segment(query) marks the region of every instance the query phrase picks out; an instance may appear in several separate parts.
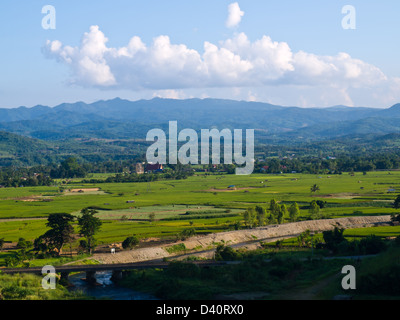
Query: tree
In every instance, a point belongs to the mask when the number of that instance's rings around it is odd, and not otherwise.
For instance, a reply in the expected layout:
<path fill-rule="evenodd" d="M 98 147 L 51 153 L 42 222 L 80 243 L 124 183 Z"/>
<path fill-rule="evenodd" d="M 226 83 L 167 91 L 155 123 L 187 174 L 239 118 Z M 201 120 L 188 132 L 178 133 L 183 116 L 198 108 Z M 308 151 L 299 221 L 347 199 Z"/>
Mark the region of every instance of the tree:
<path fill-rule="evenodd" d="M 131 250 L 132 249 L 139 244 L 139 239 L 134 235 L 132 236 L 127 238 L 123 241 L 122 245 L 123 249 L 127 250 L 127 249 Z"/>
<path fill-rule="evenodd" d="M 319 214 L 320 208 L 314 199 L 310 204 L 309 212 L 312 218 L 317 218 Z"/>
<path fill-rule="evenodd" d="M 274 199 L 273 198 L 270 202 L 270 205 L 269 210 L 270 210 L 272 215 L 275 217 L 277 217 L 279 213 L 279 211 L 280 209 L 278 204 L 276 200 Z"/>
<path fill-rule="evenodd" d="M 283 204 L 279 207 L 278 220 L 278 224 L 282 224 L 284 221 L 285 216 L 287 215 L 287 208 L 285 204 Z"/>
<path fill-rule="evenodd" d="M 316 184 L 314 184 L 310 189 L 312 193 L 315 193 L 320 190 L 319 186 Z"/>
<path fill-rule="evenodd" d="M 56 214 L 50 214 L 46 226 L 50 228 L 47 232 L 35 240 L 35 249 L 38 251 L 45 251 L 55 253 L 59 256 L 65 243 L 71 242 L 74 230 L 71 224 L 75 217 L 70 214 L 64 213 L 58 213 Z"/>
<path fill-rule="evenodd" d="M 280 210 L 280 206 L 279 205 L 275 199 L 272 199 L 270 202 L 270 204 L 269 209 L 271 213 L 268 220 L 268 224 L 274 224 L 278 223 L 278 218 Z"/>
<path fill-rule="evenodd" d="M 78 224 L 80 227 L 80 235 L 85 237 L 87 241 L 87 249 L 89 254 L 92 254 L 92 252 L 95 247 L 95 240 L 94 235 L 101 229 L 102 222 L 99 218 L 94 216 L 98 212 L 95 210 L 86 208 L 81 210 L 82 216 L 78 218 Z"/>
<path fill-rule="evenodd" d="M 400 209 L 400 195 L 398 195 L 395 200 L 393 204 L 393 208 L 398 209 Z"/>
<path fill-rule="evenodd" d="M 5 243 L 5 239 L 4 238 L 0 238 L 0 252 L 3 248 Z"/>
<path fill-rule="evenodd" d="M 84 239 L 82 239 L 79 241 L 78 254 L 82 254 L 86 251 L 88 250 L 88 242 Z"/>
<path fill-rule="evenodd" d="M 234 228 L 234 230 L 240 230 L 241 228 L 241 222 L 240 221 L 236 221 L 233 226 Z"/>
<path fill-rule="evenodd" d="M 347 241 L 344 236 L 344 229 L 341 229 L 336 226 L 334 230 L 326 231 L 323 232 L 323 236 L 325 243 L 326 248 L 333 251 L 336 254 L 339 250 L 339 245 L 342 243 Z"/>
<path fill-rule="evenodd" d="M 254 208 L 248 208 L 243 214 L 245 225 L 249 228 L 253 228 L 255 223 L 256 218 L 256 214 L 255 213 Z"/>
<path fill-rule="evenodd" d="M 300 213 L 299 207 L 297 203 L 295 202 L 290 206 L 289 211 L 289 218 L 291 222 L 295 222 Z"/>
<path fill-rule="evenodd" d="M 155 219 L 156 216 L 154 212 L 149 214 L 149 219 L 150 223 L 152 223 L 156 220 Z"/>
<path fill-rule="evenodd" d="M 60 166 L 56 169 L 51 170 L 50 173 L 51 178 L 73 178 L 75 177 L 80 178 L 84 178 L 86 174 L 86 172 L 84 168 L 78 164 L 77 160 L 73 157 L 69 157 L 64 161 L 60 164 Z"/>
<path fill-rule="evenodd" d="M 44 235 L 42 235 L 34 240 L 34 250 L 38 252 L 46 253 L 51 251 L 49 248 L 49 246 L 45 241 Z"/>
<path fill-rule="evenodd" d="M 258 224 L 258 226 L 263 226 L 265 223 L 265 214 L 266 216 L 265 210 L 264 208 L 260 206 L 256 206 L 255 210 L 256 212 Z"/>
<path fill-rule="evenodd" d="M 320 200 L 316 200 L 317 205 L 322 209 L 326 206 L 327 202 L 325 201 Z"/>

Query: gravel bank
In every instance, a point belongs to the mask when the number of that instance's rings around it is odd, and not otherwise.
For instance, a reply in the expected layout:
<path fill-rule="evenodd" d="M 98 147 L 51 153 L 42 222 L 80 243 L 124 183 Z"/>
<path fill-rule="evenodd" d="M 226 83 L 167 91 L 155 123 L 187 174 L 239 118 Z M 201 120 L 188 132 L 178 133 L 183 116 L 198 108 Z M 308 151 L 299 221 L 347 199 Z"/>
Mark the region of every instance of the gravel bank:
<path fill-rule="evenodd" d="M 333 229 L 336 226 L 347 229 L 369 227 L 377 225 L 390 223 L 390 216 L 384 216 L 354 217 L 333 219 L 305 221 L 273 226 L 269 226 L 252 229 L 233 231 L 194 237 L 185 241 L 177 242 L 176 244 L 184 243 L 188 250 L 205 251 L 200 253 L 191 253 L 194 255 L 204 257 L 211 257 L 214 244 L 223 242 L 234 247 L 243 247 L 254 248 L 257 242 L 264 241 L 264 242 L 294 237 L 307 230 L 315 232 L 320 232 Z M 183 252 L 172 254 L 168 253 L 167 248 L 173 246 L 170 244 L 159 247 L 145 248 L 111 254 L 95 254 L 92 258 L 104 264 L 123 263 L 130 263 L 168 258 L 184 254 Z"/>

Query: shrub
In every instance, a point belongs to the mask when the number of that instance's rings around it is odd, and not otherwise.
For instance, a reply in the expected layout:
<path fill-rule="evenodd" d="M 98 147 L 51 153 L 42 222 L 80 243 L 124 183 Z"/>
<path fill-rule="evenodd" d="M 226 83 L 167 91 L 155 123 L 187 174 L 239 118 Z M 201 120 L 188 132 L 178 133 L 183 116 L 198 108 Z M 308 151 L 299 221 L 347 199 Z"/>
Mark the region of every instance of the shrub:
<path fill-rule="evenodd" d="M 230 247 L 229 247 L 222 244 L 220 246 L 219 244 L 216 250 L 215 257 L 215 259 L 218 261 L 231 261 L 240 260 L 242 259 L 242 255 L 237 251 Z"/>
<path fill-rule="evenodd" d="M 361 252 L 362 252 L 366 254 L 377 254 L 385 250 L 386 249 L 386 245 L 384 241 L 379 237 L 375 235 L 372 235 L 367 237 L 360 240 L 359 245 Z"/>
<path fill-rule="evenodd" d="M 318 200 L 316 200 L 316 204 L 322 209 L 325 208 L 325 207 L 327 203 L 326 201 Z"/>
<path fill-rule="evenodd" d="M 20 249 L 29 249 L 33 248 L 33 243 L 30 241 L 28 241 L 23 238 L 19 238 L 19 240 L 17 244 L 17 248 Z"/>
<path fill-rule="evenodd" d="M 132 236 L 125 239 L 122 244 L 123 249 L 128 250 L 128 249 L 130 250 L 132 249 L 139 244 L 139 240 L 136 236 Z"/>
<path fill-rule="evenodd" d="M 13 285 L 10 286 L 2 289 L 1 292 L 2 295 L 5 300 L 20 300 L 24 299 L 28 296 L 33 294 L 33 291 L 26 288 L 20 287 Z"/>
<path fill-rule="evenodd" d="M 400 214 L 396 213 L 392 213 L 391 217 L 391 221 L 394 222 L 400 222 Z"/>
<path fill-rule="evenodd" d="M 20 262 L 20 260 L 15 257 L 9 257 L 5 258 L 5 263 L 6 267 L 13 268 L 11 267 L 16 267 Z"/>
<path fill-rule="evenodd" d="M 200 277 L 201 272 L 199 266 L 196 265 L 191 263 L 174 262 L 169 265 L 169 266 L 166 272 L 169 275 L 174 277 L 185 278 L 195 278 Z"/>
<path fill-rule="evenodd" d="M 334 253 L 338 253 L 339 249 L 339 244 L 340 244 L 345 241 L 347 241 L 344 237 L 343 232 L 344 234 L 344 229 L 340 229 L 337 227 L 335 227 L 334 230 L 326 231 L 323 232 L 323 236 L 325 243 L 326 248 L 330 250 Z"/>
<path fill-rule="evenodd" d="M 174 245 L 170 247 L 165 248 L 166 251 L 171 254 L 179 252 L 183 252 L 187 250 L 187 249 L 184 243 L 179 243 L 181 244 Z"/>
<path fill-rule="evenodd" d="M 196 235 L 196 232 L 194 228 L 188 228 L 190 229 L 185 229 L 181 231 L 182 232 L 178 234 L 178 236 L 182 241 L 185 240 L 190 237 Z"/>

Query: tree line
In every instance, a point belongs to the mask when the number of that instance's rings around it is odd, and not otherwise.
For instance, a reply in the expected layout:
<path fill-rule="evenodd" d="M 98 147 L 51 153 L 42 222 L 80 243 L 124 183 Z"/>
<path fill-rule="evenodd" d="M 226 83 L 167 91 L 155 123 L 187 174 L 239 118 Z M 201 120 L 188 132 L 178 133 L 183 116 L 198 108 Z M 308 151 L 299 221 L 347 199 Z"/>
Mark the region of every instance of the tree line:
<path fill-rule="evenodd" d="M 264 161 L 257 161 L 255 164 L 255 172 L 278 173 L 290 173 L 294 171 L 300 173 L 323 174 L 340 174 L 344 172 L 367 172 L 377 170 L 387 170 L 400 169 L 400 155 L 393 153 L 389 154 L 376 154 L 368 156 L 359 156 L 355 155 L 349 156 L 344 156 L 328 158 L 311 157 L 297 158 L 279 158 L 267 159 Z"/>
<path fill-rule="evenodd" d="M 271 225 L 282 224 L 286 222 L 295 222 L 300 220 L 300 209 L 297 202 L 293 202 L 289 207 L 285 204 L 279 204 L 277 200 L 271 199 L 268 207 L 257 206 L 248 208 L 243 212 L 244 225 L 247 228 L 261 227 L 267 225 Z M 329 217 L 321 213 L 321 209 L 326 205 L 326 202 L 319 200 L 312 200 L 308 207 L 308 216 L 304 218 L 311 220 L 314 220 Z"/>
<path fill-rule="evenodd" d="M 63 179 L 84 178 L 83 183 L 109 183 L 132 182 L 149 182 L 159 180 L 176 180 L 185 179 L 194 173 L 192 168 L 187 165 L 169 165 L 164 172 L 155 174 L 151 173 L 139 175 L 135 173 L 136 167 L 136 162 L 127 161 L 115 162 L 105 162 L 104 165 L 97 163 L 93 164 L 89 163 L 79 163 L 75 157 L 69 157 L 58 165 L 39 166 L 28 168 L 4 167 L 0 169 L 0 186 L 7 187 L 49 186 L 54 185 L 54 179 Z M 115 175 L 105 179 L 91 179 L 87 178 L 89 173 L 99 173 L 106 172 L 115 173 Z"/>
<path fill-rule="evenodd" d="M 134 182 L 148 182 L 157 180 L 170 179 L 174 180 L 185 179 L 195 173 L 191 165 L 167 165 L 163 173 L 157 174 L 136 175 L 136 168 L 137 160 L 109 161 L 92 163 L 88 162 L 81 163 L 74 157 L 69 157 L 59 164 L 37 166 L 29 168 L 23 167 L 0 167 L 0 186 L 6 187 L 47 186 L 54 184 L 54 179 L 87 178 L 89 173 L 116 173 L 105 181 L 98 179 L 87 179 L 83 182 L 93 183 Z M 385 154 L 377 154 L 366 156 L 343 156 L 336 158 L 324 159 L 316 157 L 294 158 L 272 158 L 256 161 L 254 172 L 277 173 L 288 173 L 292 172 L 318 174 L 341 174 L 345 172 L 367 172 L 377 170 L 395 170 L 400 169 L 400 156 L 394 152 Z M 223 171 L 229 174 L 235 174 L 235 164 L 214 166 L 210 165 L 203 167 L 209 172 Z"/>

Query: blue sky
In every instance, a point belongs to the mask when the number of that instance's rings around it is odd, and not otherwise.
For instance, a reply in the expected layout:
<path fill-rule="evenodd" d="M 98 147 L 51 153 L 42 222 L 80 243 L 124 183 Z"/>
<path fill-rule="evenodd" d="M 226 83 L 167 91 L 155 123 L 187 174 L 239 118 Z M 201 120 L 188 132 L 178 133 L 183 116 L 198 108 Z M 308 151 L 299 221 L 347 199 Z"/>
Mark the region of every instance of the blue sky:
<path fill-rule="evenodd" d="M 33 106 L 39 104 L 53 106 L 63 102 L 88 101 L 118 97 L 132 100 L 149 99 L 156 96 L 174 98 L 209 97 L 261 101 L 285 105 L 295 105 L 305 107 L 323 107 L 341 104 L 353 106 L 388 107 L 400 101 L 400 67 L 398 55 L 400 44 L 400 2 L 384 0 L 379 2 L 369 0 L 331 1 L 310 0 L 300 1 L 291 0 L 201 1 L 187 0 L 111 1 L 1 0 L 0 5 L 0 39 L 1 43 L 0 64 L 0 107 Z M 53 5 L 56 10 L 56 30 L 42 29 L 43 5 Z M 356 10 L 356 30 L 342 29 L 343 5 L 352 5 Z M 229 6 L 235 4 L 242 13 L 233 26 L 228 26 Z M 128 45 L 134 36 L 136 40 L 132 46 Z M 83 40 L 88 42 L 84 48 Z"/>

